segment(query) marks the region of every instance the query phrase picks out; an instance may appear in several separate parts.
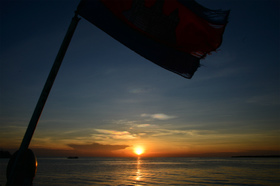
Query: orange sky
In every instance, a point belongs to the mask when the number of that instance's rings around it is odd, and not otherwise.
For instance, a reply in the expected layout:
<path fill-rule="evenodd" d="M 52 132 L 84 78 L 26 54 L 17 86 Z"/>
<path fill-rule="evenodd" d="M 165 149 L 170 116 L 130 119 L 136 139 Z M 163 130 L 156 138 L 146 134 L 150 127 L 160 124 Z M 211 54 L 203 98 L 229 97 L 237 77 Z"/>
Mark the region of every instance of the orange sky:
<path fill-rule="evenodd" d="M 100 129 L 78 129 L 83 130 L 91 131 L 91 136 L 73 136 L 76 131 L 66 131 L 59 134 L 57 133 L 51 135 L 51 132 L 48 132 L 38 129 L 35 134 L 31 143 L 31 149 L 33 149 L 37 156 L 82 156 L 129 157 L 138 156 L 133 152 L 136 147 L 142 147 L 145 152 L 140 156 L 148 157 L 200 156 L 221 156 L 244 155 L 264 155 L 279 154 L 279 144 L 277 143 L 278 133 L 248 134 L 219 134 L 216 132 L 197 131 L 162 129 L 158 126 L 153 126 L 146 124 L 137 128 L 138 132 L 133 134 L 132 130 L 124 131 L 120 131 Z M 20 140 L 20 135 L 16 138 L 12 139 L 6 134 L 6 138 L 1 145 L 3 149 L 7 149 L 11 151 L 18 147 Z M 66 137 L 72 133 L 72 138 Z M 93 140 L 97 142 L 92 143 Z"/>

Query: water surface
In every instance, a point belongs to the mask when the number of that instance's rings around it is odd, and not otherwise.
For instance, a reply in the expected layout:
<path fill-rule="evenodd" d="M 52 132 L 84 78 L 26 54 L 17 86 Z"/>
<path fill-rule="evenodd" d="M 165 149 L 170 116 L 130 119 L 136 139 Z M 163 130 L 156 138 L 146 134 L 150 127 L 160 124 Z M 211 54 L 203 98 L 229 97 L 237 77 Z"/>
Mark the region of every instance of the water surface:
<path fill-rule="evenodd" d="M 58 186 L 67 185 L 71 186 L 82 185 L 171 185 L 261 185 L 280 185 L 280 158 L 81 158 L 77 159 L 57 158 L 38 158 L 38 170 L 34 182 L 34 186 L 54 185 Z M 4 175 L 8 159 L 1 159 L 0 170 L 1 171 L 0 184 L 5 185 L 6 179 Z"/>

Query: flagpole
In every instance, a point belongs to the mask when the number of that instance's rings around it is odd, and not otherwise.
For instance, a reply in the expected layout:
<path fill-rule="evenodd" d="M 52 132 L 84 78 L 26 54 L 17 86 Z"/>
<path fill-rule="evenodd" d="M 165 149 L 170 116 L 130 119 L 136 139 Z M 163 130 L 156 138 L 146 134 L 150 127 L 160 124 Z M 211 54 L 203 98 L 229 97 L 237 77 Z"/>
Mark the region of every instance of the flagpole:
<path fill-rule="evenodd" d="M 21 172 L 17 172 L 20 160 L 23 155 L 27 150 L 31 141 L 32 137 L 34 133 L 42 112 L 45 104 L 54 82 L 60 67 L 66 52 L 70 42 L 78 23 L 80 19 L 78 16 L 77 12 L 75 12 L 75 16 L 73 17 L 63 41 L 58 52 L 53 65 L 40 96 L 32 116 L 28 126 L 17 154 L 14 162 L 13 163 L 10 174 L 7 181 L 7 185 L 13 185 L 15 182 L 15 180 L 20 173 Z"/>

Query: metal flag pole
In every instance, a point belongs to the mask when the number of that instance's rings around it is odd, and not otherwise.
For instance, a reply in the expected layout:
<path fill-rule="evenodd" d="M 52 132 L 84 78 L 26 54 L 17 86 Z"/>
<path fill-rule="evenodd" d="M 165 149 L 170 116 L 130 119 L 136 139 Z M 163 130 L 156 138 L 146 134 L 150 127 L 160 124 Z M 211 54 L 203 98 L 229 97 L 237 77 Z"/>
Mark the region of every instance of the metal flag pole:
<path fill-rule="evenodd" d="M 9 163 L 11 167 L 9 172 L 8 170 L 9 166 L 7 169 L 7 185 L 13 185 L 17 184 L 16 180 L 19 176 L 23 174 L 24 173 L 19 171 L 24 171 L 20 166 L 20 161 L 25 161 L 24 158 L 23 158 L 27 151 L 33 135 L 47 99 L 52 87 L 60 67 L 68 47 L 75 30 L 80 19 L 78 16 L 77 12 L 75 12 L 75 16 L 73 17 L 69 27 L 60 48 L 58 52 L 51 70 L 45 84 L 38 101 L 30 121 L 28 127 L 26 131 L 19 149 L 15 155 L 14 153 L 15 159 L 14 157 L 14 162 Z"/>

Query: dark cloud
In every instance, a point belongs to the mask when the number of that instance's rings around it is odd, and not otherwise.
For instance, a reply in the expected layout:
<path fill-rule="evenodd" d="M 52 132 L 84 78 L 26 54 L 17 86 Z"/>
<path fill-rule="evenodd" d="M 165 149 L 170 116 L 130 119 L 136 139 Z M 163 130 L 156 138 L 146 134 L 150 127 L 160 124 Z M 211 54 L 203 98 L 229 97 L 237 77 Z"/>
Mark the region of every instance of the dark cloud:
<path fill-rule="evenodd" d="M 126 145 L 105 145 L 97 143 L 93 143 L 91 144 L 68 144 L 69 147 L 71 147 L 76 150 L 83 151 L 111 151 L 124 149 L 130 146 Z"/>
<path fill-rule="evenodd" d="M 70 147 L 74 149 L 61 149 L 41 148 L 35 148 L 37 147 L 31 148 L 31 149 L 37 157 L 47 156 L 50 157 L 57 157 L 79 156 L 100 157 L 116 157 L 127 156 L 113 151 L 124 149 L 130 146 L 128 145 L 105 145 L 97 143 L 93 143 L 91 144 L 68 144 L 69 148 Z M 5 150 L 9 151 L 10 153 L 14 153 L 14 152 L 19 149 L 12 148 L 8 148 L 10 149 L 5 148 Z"/>

